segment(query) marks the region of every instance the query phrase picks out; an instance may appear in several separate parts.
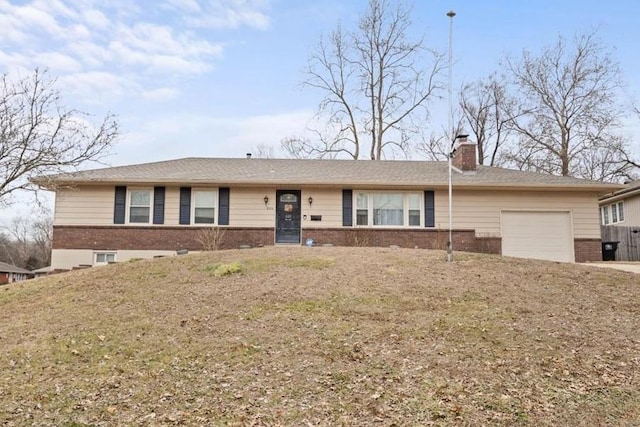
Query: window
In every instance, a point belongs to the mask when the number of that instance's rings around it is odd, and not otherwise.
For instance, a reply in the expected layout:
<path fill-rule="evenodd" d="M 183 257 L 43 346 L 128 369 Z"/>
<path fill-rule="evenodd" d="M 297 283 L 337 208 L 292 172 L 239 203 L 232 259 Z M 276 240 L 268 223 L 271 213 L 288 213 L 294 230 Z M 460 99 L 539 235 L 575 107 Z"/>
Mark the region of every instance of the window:
<path fill-rule="evenodd" d="M 112 252 L 99 252 L 95 253 L 95 264 L 106 264 L 111 262 L 115 262 L 116 254 Z"/>
<path fill-rule="evenodd" d="M 601 207 L 601 219 L 603 225 L 616 224 L 624 222 L 625 218 L 624 211 L 624 201 L 618 202 L 613 204 Z"/>
<path fill-rule="evenodd" d="M 193 222 L 195 224 L 215 224 L 215 216 L 217 192 L 213 190 L 193 190 L 193 199 L 194 203 Z"/>
<path fill-rule="evenodd" d="M 609 216 L 608 211 L 609 213 L 609 208 L 608 206 L 604 206 L 600 208 L 601 214 L 601 223 L 604 225 L 608 225 L 609 223 Z"/>
<path fill-rule="evenodd" d="M 409 219 L 409 226 L 420 226 L 420 220 L 421 216 L 420 207 L 420 195 L 416 194 L 408 194 L 408 205 L 409 213 L 408 211 Z"/>
<path fill-rule="evenodd" d="M 372 198 L 373 200 L 373 225 L 391 225 L 400 226 L 404 224 L 403 219 L 403 195 L 394 193 L 374 193 Z"/>
<path fill-rule="evenodd" d="M 152 193 L 151 189 L 131 189 L 129 192 L 129 223 L 144 223 L 146 224 L 150 223 L 151 211 Z"/>
<path fill-rule="evenodd" d="M 422 222 L 423 212 L 421 206 L 422 198 L 420 193 L 371 192 L 360 192 L 355 194 L 356 200 L 356 225 L 391 226 L 420 226 Z"/>
<path fill-rule="evenodd" d="M 618 220 L 619 222 L 623 222 L 624 220 L 624 202 L 621 201 L 617 203 L 618 211 Z"/>
<path fill-rule="evenodd" d="M 357 193 L 356 210 L 357 208 L 356 215 L 356 225 L 368 225 L 368 195 L 365 193 Z"/>

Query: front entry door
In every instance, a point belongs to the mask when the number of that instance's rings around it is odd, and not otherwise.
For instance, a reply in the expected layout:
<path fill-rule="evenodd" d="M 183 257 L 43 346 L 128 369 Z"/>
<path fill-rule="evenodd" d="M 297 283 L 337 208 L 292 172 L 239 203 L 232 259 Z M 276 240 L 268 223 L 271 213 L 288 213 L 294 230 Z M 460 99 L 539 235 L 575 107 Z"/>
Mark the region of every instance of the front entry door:
<path fill-rule="evenodd" d="M 296 190 L 278 190 L 276 193 L 276 230 L 275 243 L 292 243 L 299 244 L 301 236 L 301 207 L 300 198 L 301 192 Z"/>

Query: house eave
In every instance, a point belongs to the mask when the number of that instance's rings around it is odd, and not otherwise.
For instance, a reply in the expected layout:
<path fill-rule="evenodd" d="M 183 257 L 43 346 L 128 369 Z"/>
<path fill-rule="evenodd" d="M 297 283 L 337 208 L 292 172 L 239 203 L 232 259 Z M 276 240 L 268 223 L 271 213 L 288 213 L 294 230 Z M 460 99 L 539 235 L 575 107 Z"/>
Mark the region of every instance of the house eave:
<path fill-rule="evenodd" d="M 640 188 L 636 188 L 626 191 L 619 191 L 612 194 L 608 193 L 600 198 L 599 202 L 600 206 L 601 206 L 613 203 L 633 197 L 640 196 Z"/>
<path fill-rule="evenodd" d="M 53 191 L 57 189 L 87 185 L 138 185 L 213 186 L 246 187 L 304 187 L 327 188 L 407 189 L 448 189 L 448 182 L 382 182 L 375 180 L 345 181 L 346 182 L 307 180 L 270 180 L 254 181 L 245 179 L 218 181 L 203 179 L 163 179 L 151 181 L 147 179 L 133 179 L 122 180 L 106 179 L 63 180 L 49 181 L 31 180 L 44 189 Z M 515 191 L 519 190 L 536 191 L 551 191 L 555 192 L 564 191 L 595 192 L 600 196 L 608 194 L 625 187 L 619 184 L 599 183 L 575 183 L 559 184 L 553 183 L 507 182 L 458 182 L 454 180 L 452 185 L 453 189 Z M 627 196 L 632 193 L 627 193 L 623 196 Z"/>

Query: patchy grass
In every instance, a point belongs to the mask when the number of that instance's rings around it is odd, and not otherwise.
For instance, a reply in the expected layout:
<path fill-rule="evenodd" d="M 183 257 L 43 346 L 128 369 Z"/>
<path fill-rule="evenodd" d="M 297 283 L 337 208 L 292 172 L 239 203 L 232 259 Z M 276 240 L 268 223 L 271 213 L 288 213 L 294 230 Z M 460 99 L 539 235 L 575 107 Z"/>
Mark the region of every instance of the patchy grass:
<path fill-rule="evenodd" d="M 583 266 L 458 253 L 454 263 L 445 263 L 443 251 L 367 248 L 310 248 L 296 247 L 214 252 L 111 265 L 0 287 L 0 421 L 7 426 L 38 425 L 93 426 L 134 425 L 520 425 L 532 426 L 581 425 L 633 425 L 640 417 L 640 317 L 638 275 Z"/>
<path fill-rule="evenodd" d="M 220 264 L 206 265 L 204 268 L 205 271 L 211 272 L 217 277 L 225 276 L 242 272 L 243 268 L 241 264 L 237 262 L 231 262 L 233 263 Z"/>

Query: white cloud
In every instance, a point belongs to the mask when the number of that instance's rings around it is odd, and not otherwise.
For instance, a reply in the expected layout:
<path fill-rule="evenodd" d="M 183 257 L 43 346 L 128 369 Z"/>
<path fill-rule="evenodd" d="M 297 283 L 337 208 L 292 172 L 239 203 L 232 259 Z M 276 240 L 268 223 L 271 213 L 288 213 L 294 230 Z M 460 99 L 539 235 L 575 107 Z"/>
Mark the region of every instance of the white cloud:
<path fill-rule="evenodd" d="M 277 153 L 281 140 L 285 137 L 298 134 L 313 115 L 313 111 L 302 110 L 276 114 L 245 117 L 212 117 L 201 114 L 190 114 L 182 113 L 152 117 L 135 126 L 136 131 L 124 134 L 116 149 L 118 156 L 124 159 L 135 159 L 139 163 L 174 158 L 195 156 L 210 157 L 241 157 L 259 145 L 273 146 Z M 117 164 L 117 159 L 112 163 Z"/>
<path fill-rule="evenodd" d="M 201 8 L 197 0 L 168 0 L 166 3 L 166 7 L 170 9 L 176 9 L 183 12 L 197 13 L 201 13 Z"/>
<path fill-rule="evenodd" d="M 46 64 L 48 69 L 57 74 L 69 72 L 76 72 L 80 71 L 82 67 L 80 63 L 75 59 L 72 56 L 57 52 L 45 52 L 34 54 L 31 60 L 37 64 Z"/>
<path fill-rule="evenodd" d="M 54 16 L 45 11 L 32 6 L 24 6 L 20 7 L 14 7 L 13 11 L 13 15 L 22 28 L 28 28 L 30 32 L 41 31 L 50 36 L 57 38 L 64 34 L 64 32 L 57 22 Z"/>
<path fill-rule="evenodd" d="M 265 0 L 210 0 L 205 3 L 204 12 L 186 18 L 187 22 L 195 27 L 200 27 L 216 29 L 234 29 L 242 26 L 246 26 L 257 29 L 267 29 L 270 24 L 270 19 L 266 12 L 269 8 L 269 2 Z"/>
<path fill-rule="evenodd" d="M 110 60 L 110 55 L 107 49 L 103 45 L 84 40 L 82 41 L 76 41 L 68 44 L 65 50 L 70 55 L 75 57 L 79 61 L 83 63 L 86 69 L 90 69 L 94 70 L 103 68 Z"/>
<path fill-rule="evenodd" d="M 89 26 L 95 30 L 105 30 L 110 26 L 111 22 L 100 10 L 94 9 L 91 9 L 82 11 L 82 16 L 85 23 Z"/>
<path fill-rule="evenodd" d="M 84 72 L 71 74 L 58 78 L 58 82 L 63 93 L 67 95 L 74 95 L 82 98 L 84 102 L 95 104 L 109 103 L 115 99 L 131 95 L 140 92 L 140 85 L 128 78 L 113 73 L 101 71 L 94 71 L 92 72 Z"/>
<path fill-rule="evenodd" d="M 224 43 L 209 41 L 210 33 L 202 34 L 196 29 L 185 26 L 186 21 L 204 16 L 215 16 L 216 23 L 201 22 L 204 27 L 235 28 L 242 26 L 264 28 L 269 24 L 265 11 L 269 4 L 262 0 L 211 0 L 200 2 L 193 0 L 167 0 L 163 3 L 149 3 L 144 7 L 126 0 L 114 0 L 107 2 L 92 0 L 31 0 L 17 6 L 5 0 L 0 0 L 0 62 L 5 70 L 20 68 L 48 68 L 61 77 L 76 91 L 83 87 L 89 90 L 100 89 L 95 80 L 103 80 L 116 89 L 112 95 L 129 94 L 132 82 L 139 94 L 153 94 L 153 90 L 145 92 L 145 86 L 157 86 L 168 77 L 175 78 L 196 76 L 213 70 L 215 61 L 222 58 Z M 119 73 L 118 84 L 114 83 L 114 73 Z M 87 93 L 87 98 L 94 99 L 94 91 Z M 72 84 L 73 79 L 79 79 L 76 84 Z"/>
<path fill-rule="evenodd" d="M 165 101 L 173 99 L 177 97 L 181 92 L 177 89 L 173 88 L 159 88 L 142 92 L 142 98 L 147 101 L 156 102 Z"/>

